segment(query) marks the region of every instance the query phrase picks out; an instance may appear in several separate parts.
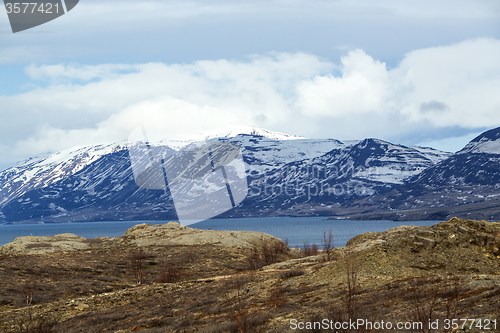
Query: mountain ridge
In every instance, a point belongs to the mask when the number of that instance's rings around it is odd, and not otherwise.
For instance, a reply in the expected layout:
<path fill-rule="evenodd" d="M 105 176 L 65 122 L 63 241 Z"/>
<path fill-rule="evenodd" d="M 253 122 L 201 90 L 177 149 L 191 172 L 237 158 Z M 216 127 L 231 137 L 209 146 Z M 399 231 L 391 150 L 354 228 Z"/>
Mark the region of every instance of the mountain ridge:
<path fill-rule="evenodd" d="M 254 134 L 226 132 L 226 136 L 211 138 L 209 142 L 230 142 L 240 147 L 246 167 L 249 193 L 245 201 L 218 217 L 273 216 L 315 216 L 320 215 L 341 217 L 366 216 L 415 209 L 449 207 L 494 200 L 499 196 L 500 182 L 500 151 L 492 150 L 500 136 L 500 128 L 490 130 L 477 137 L 456 154 L 425 147 L 409 147 L 374 138 L 344 142 L 334 139 L 307 139 L 249 127 L 244 130 Z M 176 217 L 175 208 L 169 191 L 147 190 L 139 188 L 135 183 L 126 145 L 119 143 L 79 148 L 27 160 L 0 172 L 0 222 L 11 223 L 44 221 L 49 222 L 148 219 L 171 219 Z"/>

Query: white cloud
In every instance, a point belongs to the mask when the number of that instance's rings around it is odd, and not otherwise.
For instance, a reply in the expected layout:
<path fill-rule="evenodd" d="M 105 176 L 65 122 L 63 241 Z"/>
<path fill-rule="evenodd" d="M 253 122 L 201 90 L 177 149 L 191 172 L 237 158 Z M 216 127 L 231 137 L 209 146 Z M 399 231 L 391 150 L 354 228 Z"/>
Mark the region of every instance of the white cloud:
<path fill-rule="evenodd" d="M 483 38 L 450 45 L 412 51 L 408 53 L 397 67 L 389 70 L 384 63 L 357 49 L 349 52 L 336 64 L 305 53 L 279 53 L 267 55 L 256 55 L 244 61 L 217 60 L 178 64 L 151 63 L 135 65 L 111 64 L 92 66 L 62 65 L 29 65 L 25 71 L 35 80 L 45 80 L 48 86 L 10 97 L 0 96 L 0 126 L 3 163 L 11 163 L 20 158 L 79 145 L 126 140 L 129 133 L 141 122 L 159 116 L 169 118 L 169 126 L 174 124 L 183 107 L 197 111 L 206 130 L 217 130 L 225 126 L 240 124 L 260 126 L 268 129 L 311 137 L 332 137 L 342 139 L 373 137 L 396 141 L 422 131 L 439 133 L 440 129 L 454 127 L 473 129 L 500 126 L 500 61 L 500 40 Z M 434 135 L 434 140 L 439 142 L 439 135 Z"/>
<path fill-rule="evenodd" d="M 389 82 L 389 77 L 385 65 L 367 55 L 361 50 L 354 50 L 341 59 L 342 65 L 340 69 L 342 73 L 342 77 L 336 77 L 330 74 L 325 76 L 316 76 L 313 80 L 301 82 L 297 87 L 297 106 L 303 114 L 310 116 L 315 116 L 319 115 L 335 117 L 362 113 L 374 111 L 380 111 L 385 104 L 385 100 L 387 97 Z"/>
<path fill-rule="evenodd" d="M 367 114 L 378 114 L 381 122 L 387 121 L 387 117 L 395 117 L 388 121 L 397 126 L 394 130 L 402 129 L 407 131 L 409 126 L 456 127 L 474 128 L 500 125 L 500 99 L 497 94 L 500 89 L 500 40 L 483 38 L 450 45 L 412 51 L 406 55 L 397 68 L 388 71 L 383 64 L 373 59 L 360 50 L 352 51 L 342 58 L 341 76 L 321 75 L 297 85 L 297 106 L 305 115 L 338 118 L 347 115 L 362 117 Z"/>
<path fill-rule="evenodd" d="M 77 79 L 78 80 L 89 81 L 93 79 L 112 78 L 122 71 L 129 71 L 134 70 L 138 67 L 132 65 L 112 64 L 97 66 L 80 66 L 59 64 L 55 65 L 47 65 L 39 66 L 32 64 L 25 68 L 26 74 L 31 78 L 37 80 L 51 80 L 55 81 L 72 79 L 73 80 Z"/>
<path fill-rule="evenodd" d="M 500 124 L 500 99 L 497 93 L 500 87 L 500 40 L 483 38 L 482 39 L 468 40 L 457 44 L 414 51 L 409 53 L 393 73 L 393 81 L 404 83 L 399 86 L 408 90 L 400 104 L 401 112 L 409 122 L 428 122 L 437 127 L 451 126 L 476 127 L 482 127 Z M 446 109 L 437 109 L 431 112 L 422 109 L 421 104 L 436 101 L 448 105 Z"/>

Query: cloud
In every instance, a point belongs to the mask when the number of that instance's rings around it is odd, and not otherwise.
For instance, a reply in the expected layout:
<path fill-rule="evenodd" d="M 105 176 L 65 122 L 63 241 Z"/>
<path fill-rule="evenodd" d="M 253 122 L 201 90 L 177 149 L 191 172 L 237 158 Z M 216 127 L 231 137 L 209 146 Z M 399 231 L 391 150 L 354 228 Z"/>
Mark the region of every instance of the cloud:
<path fill-rule="evenodd" d="M 367 55 L 361 50 L 353 50 L 341 59 L 342 66 L 340 69 L 343 75 L 339 77 L 329 74 L 325 76 L 316 76 L 313 80 L 301 82 L 297 87 L 297 106 L 303 114 L 310 116 L 316 116 L 320 115 L 324 116 L 337 117 L 350 114 L 356 114 L 379 110 L 384 106 L 387 95 L 389 83 L 389 78 L 385 64 L 375 60 L 371 57 Z"/>
<path fill-rule="evenodd" d="M 392 72 L 393 81 L 400 83 L 396 94 L 400 94 L 404 97 L 399 105 L 401 112 L 408 122 L 427 122 L 438 127 L 448 126 L 481 127 L 499 123 L 500 118 L 500 99 L 496 94 L 500 85 L 500 41 L 496 39 L 480 38 L 446 46 L 436 47 L 413 51 L 407 54 L 397 69 Z M 423 112 L 420 107 L 420 103 L 428 103 L 434 100 L 447 104 L 448 108 L 437 112 Z"/>
<path fill-rule="evenodd" d="M 427 112 L 436 111 L 445 110 L 449 109 L 449 106 L 442 102 L 434 100 L 427 102 L 420 103 L 420 111 L 423 112 Z"/>
<path fill-rule="evenodd" d="M 268 129 L 311 137 L 330 137 L 342 139 L 373 137 L 410 144 L 426 141 L 420 137 L 418 141 L 407 141 L 419 133 L 440 133 L 441 129 L 453 127 L 471 129 L 500 126 L 500 101 L 498 94 L 500 87 L 500 40 L 481 38 L 443 46 L 417 50 L 407 53 L 396 68 L 391 69 L 359 48 L 349 51 L 336 63 L 306 53 L 278 53 L 251 56 L 244 60 L 206 60 L 185 64 L 146 63 L 136 64 L 70 65 L 66 64 L 52 65 L 33 64 L 26 67 L 26 74 L 40 87 L 25 93 L 12 96 L 0 96 L 0 117 L 4 120 L 0 124 L 1 141 L 0 151 L 5 165 L 18 159 L 74 146 L 126 140 L 130 133 L 139 123 L 162 116 L 166 127 L 175 125 L 184 108 L 197 113 L 203 127 L 209 131 L 240 124 L 260 126 Z M 438 135 L 433 135 L 433 142 L 440 140 Z"/>
<path fill-rule="evenodd" d="M 53 64 L 70 61 L 90 62 L 94 64 L 114 61 L 123 63 L 156 61 L 191 62 L 195 60 L 242 57 L 248 53 L 291 52 L 301 50 L 338 59 L 340 46 L 346 45 L 364 49 L 372 56 L 390 61 L 401 58 L 402 54 L 413 49 L 460 40 L 476 36 L 498 36 L 498 20 L 500 16 L 500 3 L 496 0 L 386 1 L 358 0 L 347 1 L 301 0 L 261 0 L 241 1 L 219 0 L 164 1 L 156 0 L 137 1 L 107 0 L 81 0 L 75 9 L 61 17 L 46 24 L 15 35 L 6 33 L 11 29 L 5 11 L 0 11 L 0 31 L 1 41 L 0 64 L 24 64 L 32 62 L 49 62 Z"/>
<path fill-rule="evenodd" d="M 39 66 L 32 64 L 25 68 L 25 72 L 31 79 L 38 80 L 49 80 L 53 81 L 68 80 L 75 80 L 89 81 L 95 79 L 112 78 L 125 71 L 134 71 L 138 66 L 118 64 L 109 64 L 98 66 L 80 66 L 59 64 L 55 65 L 47 65 Z"/>
<path fill-rule="evenodd" d="M 355 117 L 364 117 L 368 114 L 379 115 L 379 122 L 386 122 L 388 117 L 393 125 L 397 125 L 394 130 L 402 129 L 406 131 L 413 126 L 429 126 L 437 128 L 455 126 L 470 128 L 477 128 L 495 124 L 500 126 L 500 98 L 496 95 L 500 85 L 500 41 L 495 39 L 481 38 L 450 45 L 417 50 L 408 53 L 397 68 L 388 71 L 384 64 L 374 59 L 360 50 L 352 51 L 342 58 L 341 76 L 327 75 L 320 75 L 297 85 L 297 106 L 303 114 L 313 116 L 323 116 L 335 119 L 348 115 Z M 371 124 L 376 128 L 378 124 Z"/>

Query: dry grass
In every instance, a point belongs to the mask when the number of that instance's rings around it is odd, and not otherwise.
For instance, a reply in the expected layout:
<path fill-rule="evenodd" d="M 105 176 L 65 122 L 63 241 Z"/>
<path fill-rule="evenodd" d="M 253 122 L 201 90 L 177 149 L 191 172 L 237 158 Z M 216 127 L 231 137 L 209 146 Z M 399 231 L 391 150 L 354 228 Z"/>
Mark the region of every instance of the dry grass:
<path fill-rule="evenodd" d="M 304 322 L 327 318 L 336 321 L 360 318 L 371 320 L 424 321 L 449 318 L 498 318 L 500 305 L 500 259 L 492 256 L 484 258 L 486 252 L 478 245 L 457 243 L 455 247 L 446 243 L 438 244 L 432 252 L 424 249 L 417 253 L 411 252 L 411 247 L 402 245 L 413 235 L 398 236 L 395 242 L 381 243 L 373 248 L 357 252 L 340 249 L 331 250 L 330 261 L 317 258 L 295 258 L 284 247 L 273 244 L 257 244 L 251 249 L 210 246 L 179 246 L 142 248 L 142 253 L 137 247 L 120 245 L 110 248 L 102 248 L 96 240 L 92 249 L 62 254 L 1 256 L 0 264 L 0 332 L 20 331 L 28 318 L 45 318 L 53 324 L 48 332 L 98 332 L 111 331 L 136 332 L 289 332 L 291 317 Z M 130 260 L 139 253 L 141 259 L 142 279 L 139 285 Z M 468 259 L 488 260 L 483 271 L 454 269 L 476 267 L 477 262 Z M 30 305 L 26 301 L 31 289 L 34 294 Z M 321 332 L 321 330 L 305 330 L 311 332 Z M 59 314 L 57 318 L 50 317 L 55 313 Z M 488 274 L 491 269 L 498 274 Z"/>

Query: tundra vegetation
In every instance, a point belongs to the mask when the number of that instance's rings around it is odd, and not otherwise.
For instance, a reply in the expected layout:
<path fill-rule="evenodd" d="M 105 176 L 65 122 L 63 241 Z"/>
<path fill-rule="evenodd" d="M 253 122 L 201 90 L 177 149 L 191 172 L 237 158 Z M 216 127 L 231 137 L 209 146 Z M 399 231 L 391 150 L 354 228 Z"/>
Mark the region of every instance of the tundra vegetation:
<path fill-rule="evenodd" d="M 497 331 L 500 325 L 500 223 L 453 219 L 430 227 L 401 226 L 384 232 L 362 234 L 355 237 L 343 248 L 333 248 L 333 232 L 324 232 L 321 251 L 317 246 L 301 249 L 290 249 L 280 239 L 231 233 L 233 238 L 243 237 L 243 241 L 234 246 L 214 242 L 196 243 L 184 238 L 191 245 L 173 244 L 164 241 L 169 235 L 160 234 L 161 239 L 141 238 L 141 232 L 151 229 L 151 236 L 158 230 L 147 226 L 136 228 L 121 238 L 109 239 L 77 240 L 83 244 L 62 250 L 60 243 L 38 246 L 29 244 L 17 252 L 13 246 L 0 247 L 0 332 L 206 332 L 291 332 L 291 319 L 299 322 L 344 321 L 362 319 L 367 321 L 416 322 L 468 318 L 497 321 Z M 407 332 L 452 332 L 443 328 L 433 330 L 424 325 Z M 335 332 L 328 329 L 303 327 L 302 332 Z M 485 332 L 481 327 L 467 325 L 467 332 Z M 370 332 L 365 327 L 358 327 L 351 332 Z M 183 228 L 181 233 L 186 234 L 190 228 Z"/>

